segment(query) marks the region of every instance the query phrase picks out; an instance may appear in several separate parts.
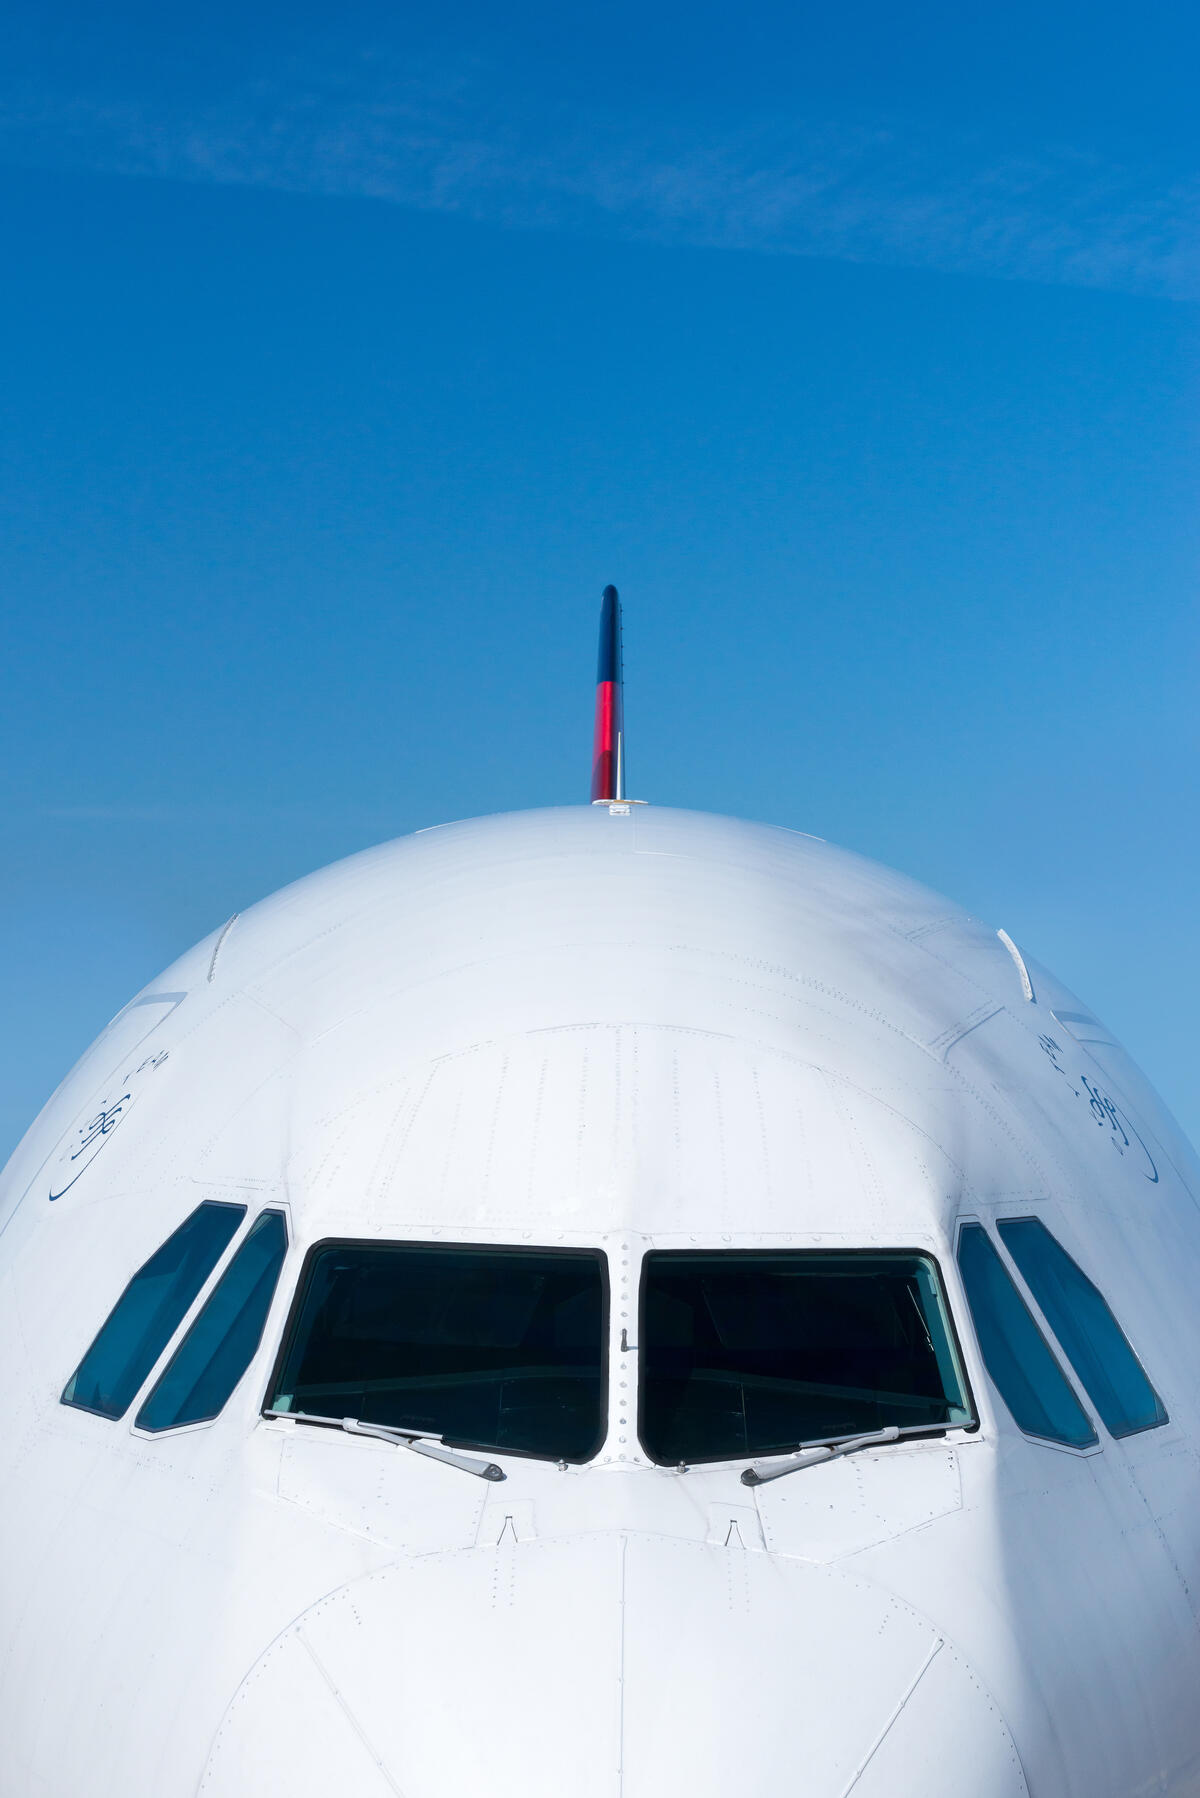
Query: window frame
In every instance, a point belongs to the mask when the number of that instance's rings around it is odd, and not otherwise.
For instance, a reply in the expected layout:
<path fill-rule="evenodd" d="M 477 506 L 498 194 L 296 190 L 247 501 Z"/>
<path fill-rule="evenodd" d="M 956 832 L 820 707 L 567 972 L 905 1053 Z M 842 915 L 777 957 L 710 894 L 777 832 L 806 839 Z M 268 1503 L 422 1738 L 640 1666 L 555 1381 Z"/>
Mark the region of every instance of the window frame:
<path fill-rule="evenodd" d="M 289 1208 L 284 1201 L 270 1201 L 248 1216 L 192 1307 L 131 1405 L 131 1433 L 144 1440 L 156 1441 L 215 1426 L 233 1403 L 239 1389 L 248 1378 L 268 1338 L 273 1313 L 279 1300 L 295 1245 Z M 184 1347 L 210 1301 L 254 1229 L 269 1213 L 282 1218 L 285 1235 L 284 1251 L 258 1340 L 246 1366 L 218 1411 L 214 1415 L 151 1430 L 136 1420 Z"/>
<path fill-rule="evenodd" d="M 597 1463 L 609 1439 L 612 1412 L 611 1379 L 612 1293 L 608 1250 L 599 1244 L 580 1245 L 466 1241 L 446 1241 L 442 1238 L 411 1238 L 328 1236 L 309 1245 L 293 1289 L 283 1330 L 258 1409 L 260 1422 L 277 1423 L 290 1414 L 273 1411 L 269 1404 L 293 1348 L 318 1256 L 329 1249 L 410 1250 L 494 1254 L 519 1257 L 542 1256 L 587 1257 L 599 1262 L 602 1316 L 600 1364 L 601 1401 L 599 1426 L 594 1446 L 586 1458 L 565 1464 L 577 1468 Z M 558 1458 L 509 1448 L 481 1447 L 479 1451 L 549 1466 L 560 1465 Z M 321 1421 L 335 1427 L 339 1420 L 330 1417 Z M 358 1437 L 360 1443 L 372 1438 Z"/>
<path fill-rule="evenodd" d="M 287 1247 L 261 1338 L 253 1360 L 257 1359 L 279 1326 L 275 1323 L 281 1296 L 288 1288 L 288 1275 L 298 1246 L 290 1199 L 283 1197 L 264 1197 L 260 1192 L 243 1196 L 247 1213 L 238 1231 L 153 1368 L 126 1413 L 129 1433 L 146 1443 L 168 1443 L 183 1435 L 213 1429 L 227 1413 L 247 1375 L 243 1376 L 221 1412 L 214 1418 L 179 1425 L 167 1430 L 151 1432 L 138 1425 L 135 1420 L 142 1405 L 167 1368 L 238 1252 L 247 1235 L 266 1210 L 278 1212 L 283 1215 L 287 1236 Z M 249 1412 L 252 1423 L 257 1421 L 258 1403 L 255 1399 Z M 221 1188 L 223 1192 L 239 1192 L 238 1188 Z M 253 1209 L 254 1201 L 259 1199 L 258 1209 Z"/>
<path fill-rule="evenodd" d="M 995 1229 L 996 1217 L 973 1212 L 956 1216 L 953 1240 L 953 1260 L 961 1304 L 971 1327 L 971 1346 L 976 1357 L 991 1417 L 993 1436 L 1001 1433 L 997 1402 L 1019 1436 L 1036 1446 L 1082 1458 L 1103 1453 L 1106 1432 L 1074 1370 L 1009 1256 Z M 1012 1414 L 998 1384 L 990 1374 L 979 1339 L 977 1326 L 959 1263 L 959 1246 L 963 1228 L 976 1225 L 984 1232 L 1067 1384 L 1083 1414 L 1091 1422 L 1097 1441 L 1078 1446 L 1025 1430 Z"/>
<path fill-rule="evenodd" d="M 753 1246 L 691 1244 L 686 1248 L 663 1248 L 651 1242 L 640 1258 L 637 1315 L 636 1437 L 638 1448 L 648 1464 L 660 1468 L 673 1468 L 679 1463 L 658 1461 L 651 1455 L 642 1438 L 642 1354 L 646 1336 L 647 1264 L 651 1256 L 694 1257 L 703 1255 L 726 1260 L 774 1256 L 791 1259 L 803 1257 L 893 1256 L 924 1260 L 932 1266 L 939 1287 L 950 1349 L 961 1373 L 964 1399 L 970 1413 L 969 1422 L 934 1425 L 899 1436 L 895 1446 L 940 1442 L 952 1436 L 978 1436 L 982 1421 L 969 1365 L 955 1313 L 954 1292 L 946 1278 L 939 1255 L 932 1246 L 910 1246 L 903 1244 L 797 1244 L 789 1244 L 765 1243 Z M 740 1453 L 735 1456 L 687 1462 L 687 1467 L 710 1471 L 773 1457 L 763 1454 Z M 850 1440 L 852 1436 L 822 1439 L 832 1442 Z M 961 1303 L 964 1298 L 960 1286 L 958 1294 Z"/>

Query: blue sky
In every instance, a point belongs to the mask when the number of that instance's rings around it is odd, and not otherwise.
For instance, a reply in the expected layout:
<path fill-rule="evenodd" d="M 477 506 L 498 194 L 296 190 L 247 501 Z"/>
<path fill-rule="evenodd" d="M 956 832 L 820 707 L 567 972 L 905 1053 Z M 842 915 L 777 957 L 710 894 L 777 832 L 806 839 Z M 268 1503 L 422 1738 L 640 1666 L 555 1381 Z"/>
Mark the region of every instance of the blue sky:
<path fill-rule="evenodd" d="M 449 817 L 586 798 L 596 605 L 608 579 L 625 597 L 631 787 L 641 796 L 803 827 L 902 868 L 961 901 L 1056 969 L 1122 1036 L 1195 1138 L 1200 1132 L 1200 1057 L 1188 1021 L 1197 1004 L 1197 448 L 1200 156 L 1194 15 L 1180 7 L 629 6 L 455 5 L 433 7 L 67 8 L 0 14 L 0 554 L 6 602 L 2 743 L 0 1153 L 7 1150 L 78 1052 L 131 993 L 189 943 L 282 882 L 373 841 Z"/>

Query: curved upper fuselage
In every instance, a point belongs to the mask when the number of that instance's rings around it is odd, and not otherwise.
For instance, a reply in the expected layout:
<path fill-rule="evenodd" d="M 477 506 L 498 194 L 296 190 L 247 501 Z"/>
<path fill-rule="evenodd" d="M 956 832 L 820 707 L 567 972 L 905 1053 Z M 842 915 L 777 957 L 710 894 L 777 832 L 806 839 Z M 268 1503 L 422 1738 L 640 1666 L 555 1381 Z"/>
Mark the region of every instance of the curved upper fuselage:
<path fill-rule="evenodd" d="M 814 1798 L 1115 1798 L 1200 1791 L 1197 1480 L 1200 1186 L 1192 1153 L 1116 1045 L 1041 969 L 1028 976 L 995 932 L 906 879 L 795 833 L 654 808 L 592 807 L 516 815 L 435 829 L 361 855 L 286 889 L 192 950 L 122 1012 L 58 1090 L 14 1156 L 0 1185 L 0 1504 L 0 1792 L 5 1798 L 340 1793 L 455 1798 L 461 1793 L 720 1794 L 788 1777 Z M 595 1249 L 606 1257 L 604 1442 L 578 1464 L 497 1452 L 506 1479 L 492 1484 L 377 1440 L 261 1415 L 306 1256 L 327 1241 Z M 648 1250 L 911 1250 L 938 1268 L 970 1391 L 973 1424 L 865 1450 L 753 1489 L 741 1482 L 745 1456 L 684 1469 L 652 1463 L 638 1424 L 639 1291 Z M 257 1353 L 215 1420 L 159 1432 L 60 1403 L 59 1397 L 130 1277 L 202 1202 L 283 1213 L 288 1251 Z M 1019 1431 L 985 1370 L 955 1258 L 963 1222 L 1039 1216 L 1107 1297 L 1170 1414 L 1165 1426 L 1073 1450 Z M 147 1391 L 196 1313 L 194 1306 L 140 1389 Z"/>

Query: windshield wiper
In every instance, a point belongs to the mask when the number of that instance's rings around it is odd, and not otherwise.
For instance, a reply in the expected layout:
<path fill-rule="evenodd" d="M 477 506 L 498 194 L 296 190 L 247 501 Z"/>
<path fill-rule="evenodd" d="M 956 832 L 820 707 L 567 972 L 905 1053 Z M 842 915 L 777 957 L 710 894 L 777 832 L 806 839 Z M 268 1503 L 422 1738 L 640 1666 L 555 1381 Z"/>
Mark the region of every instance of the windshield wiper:
<path fill-rule="evenodd" d="M 434 1432 L 396 1428 L 368 1423 L 348 1417 L 342 1419 L 314 1414 L 275 1410 L 264 1411 L 265 1416 L 290 1419 L 296 1422 L 341 1429 L 347 1433 L 372 1437 L 386 1441 L 491 1482 L 505 1481 L 506 1473 L 496 1464 L 463 1454 L 446 1446 L 442 1437 Z"/>
<path fill-rule="evenodd" d="M 889 1426 L 880 1430 L 836 1442 L 802 1444 L 781 1462 L 771 1459 L 765 1467 L 760 1464 L 750 1464 L 741 1474 L 741 1483 L 751 1487 L 772 1481 L 803 1468 L 822 1463 L 878 1444 L 892 1442 L 907 1434 L 931 1434 L 930 1426 L 903 1429 L 897 1426 Z"/>

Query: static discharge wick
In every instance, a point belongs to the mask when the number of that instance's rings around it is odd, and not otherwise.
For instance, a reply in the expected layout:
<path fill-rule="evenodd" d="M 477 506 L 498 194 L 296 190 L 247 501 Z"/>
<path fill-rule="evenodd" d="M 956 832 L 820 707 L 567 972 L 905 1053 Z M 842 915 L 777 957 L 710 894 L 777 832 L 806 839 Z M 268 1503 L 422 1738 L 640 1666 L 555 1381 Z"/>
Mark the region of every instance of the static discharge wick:
<path fill-rule="evenodd" d="M 626 788 L 624 760 L 623 731 L 621 620 L 619 595 L 616 588 L 609 584 L 603 591 L 600 623 L 591 794 L 592 803 L 623 802 Z"/>

